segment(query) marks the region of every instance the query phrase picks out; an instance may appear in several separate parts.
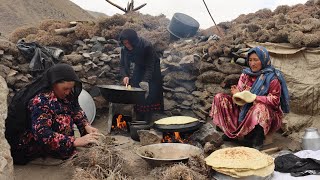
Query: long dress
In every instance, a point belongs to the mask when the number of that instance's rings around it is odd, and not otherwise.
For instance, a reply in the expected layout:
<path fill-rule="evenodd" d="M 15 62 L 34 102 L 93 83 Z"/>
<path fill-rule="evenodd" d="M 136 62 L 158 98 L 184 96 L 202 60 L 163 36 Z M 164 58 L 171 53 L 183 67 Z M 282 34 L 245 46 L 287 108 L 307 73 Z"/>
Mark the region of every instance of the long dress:
<path fill-rule="evenodd" d="M 25 153 L 24 155 L 31 160 L 38 157 L 50 156 L 61 159 L 67 159 L 75 153 L 75 147 L 72 145 L 75 140 L 73 126 L 75 123 L 78 128 L 81 135 L 85 135 L 86 132 L 84 127 L 89 124 L 83 110 L 76 104 L 72 103 L 66 99 L 62 100 L 58 99 L 52 91 L 36 95 L 33 99 L 31 99 L 28 105 L 28 109 L 30 113 L 32 122 L 32 129 L 25 132 L 20 138 L 21 139 L 19 145 L 15 148 Z"/>
<path fill-rule="evenodd" d="M 159 111 L 163 111 L 163 94 L 162 79 L 160 67 L 160 60 L 157 56 L 155 51 L 150 42 L 147 41 L 142 38 L 139 38 L 139 42 L 133 51 L 129 51 L 124 46 L 121 51 L 121 58 L 120 62 L 121 62 L 120 72 L 123 77 L 130 77 L 130 84 L 134 87 L 139 87 L 139 82 L 145 81 L 149 83 L 149 94 L 145 101 L 140 103 L 135 106 L 137 112 L 145 113 Z M 130 68 L 133 63 L 134 65 L 133 72 L 131 76 Z"/>
<path fill-rule="evenodd" d="M 232 101 L 232 97 L 230 95 L 221 93 L 215 95 L 212 105 L 210 115 L 213 119 L 213 123 L 221 129 L 230 138 L 239 138 L 243 137 L 249 133 L 254 129 L 256 125 L 260 125 L 264 129 L 264 133 L 266 136 L 269 132 L 273 132 L 279 129 L 281 125 L 283 114 L 280 105 L 281 87 L 280 83 L 278 79 L 273 79 L 270 83 L 270 85 L 267 96 L 258 96 L 244 118 L 241 122 L 238 121 L 240 110 L 241 112 L 241 107 L 237 105 Z M 241 74 L 240 78 L 236 87 L 241 91 L 251 88 L 257 77 L 251 77 L 245 74 Z"/>

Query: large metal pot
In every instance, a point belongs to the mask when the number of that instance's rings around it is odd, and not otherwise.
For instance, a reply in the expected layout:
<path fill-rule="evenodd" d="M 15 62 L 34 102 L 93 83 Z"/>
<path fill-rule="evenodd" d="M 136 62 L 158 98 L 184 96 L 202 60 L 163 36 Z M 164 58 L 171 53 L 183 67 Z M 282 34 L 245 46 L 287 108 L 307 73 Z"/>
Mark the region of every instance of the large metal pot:
<path fill-rule="evenodd" d="M 181 13 L 175 13 L 173 16 L 167 29 L 170 33 L 172 35 L 178 38 L 186 38 L 194 36 L 198 30 L 200 25 L 195 19 L 185 14 Z"/>
<path fill-rule="evenodd" d="M 310 127 L 312 128 L 306 128 L 304 135 L 302 139 L 302 148 L 305 150 L 320 150 L 320 135 L 317 128 L 316 128 Z"/>
<path fill-rule="evenodd" d="M 113 103 L 130 104 L 138 104 L 143 102 L 145 98 L 145 92 L 144 90 L 140 88 L 136 88 L 132 87 L 131 89 L 126 88 L 125 86 L 113 85 L 100 85 L 98 86 L 103 97 L 108 101 Z"/>

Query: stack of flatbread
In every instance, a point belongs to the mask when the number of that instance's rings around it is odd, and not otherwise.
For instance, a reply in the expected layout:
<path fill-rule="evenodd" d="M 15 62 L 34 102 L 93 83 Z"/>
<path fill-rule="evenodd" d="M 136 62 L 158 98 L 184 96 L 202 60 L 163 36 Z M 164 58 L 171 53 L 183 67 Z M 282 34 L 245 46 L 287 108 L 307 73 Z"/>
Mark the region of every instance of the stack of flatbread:
<path fill-rule="evenodd" d="M 218 150 L 214 152 L 209 156 L 205 160 L 207 165 L 211 166 L 214 170 L 220 173 L 231 176 L 237 178 L 252 176 L 266 177 L 272 174 L 274 170 L 275 164 L 274 166 L 274 161 L 272 157 L 257 150 L 252 148 L 244 147 L 235 147 L 233 148 L 226 148 Z"/>
<path fill-rule="evenodd" d="M 154 122 L 155 124 L 160 125 L 178 125 L 187 124 L 191 123 L 196 122 L 199 120 L 197 119 L 192 117 L 184 116 L 171 116 L 173 117 L 169 117 L 158 120 Z"/>

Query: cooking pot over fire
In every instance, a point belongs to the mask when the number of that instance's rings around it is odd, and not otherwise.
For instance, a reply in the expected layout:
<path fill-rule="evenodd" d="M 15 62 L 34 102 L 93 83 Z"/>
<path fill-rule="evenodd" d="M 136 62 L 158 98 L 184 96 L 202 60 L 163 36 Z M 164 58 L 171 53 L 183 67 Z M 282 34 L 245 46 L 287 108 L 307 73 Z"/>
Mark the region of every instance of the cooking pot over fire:
<path fill-rule="evenodd" d="M 103 97 L 108 101 L 113 103 L 130 104 L 138 104 L 144 102 L 145 98 L 145 91 L 142 89 L 133 87 L 129 88 L 125 86 L 115 85 L 98 85 L 98 86 Z"/>

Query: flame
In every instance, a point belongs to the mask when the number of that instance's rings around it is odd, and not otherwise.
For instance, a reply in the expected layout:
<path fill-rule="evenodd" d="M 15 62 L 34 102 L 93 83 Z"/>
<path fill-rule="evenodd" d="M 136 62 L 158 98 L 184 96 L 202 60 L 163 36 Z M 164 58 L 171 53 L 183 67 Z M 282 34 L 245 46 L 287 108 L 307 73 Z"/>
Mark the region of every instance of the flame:
<path fill-rule="evenodd" d="M 162 142 L 169 143 L 175 142 L 174 143 L 178 142 L 183 143 L 187 143 L 188 141 L 188 139 L 185 139 L 181 138 L 180 133 L 178 132 L 174 132 L 173 134 L 171 133 L 167 133 L 162 140 Z"/>
<path fill-rule="evenodd" d="M 126 121 L 125 121 L 121 118 L 123 118 L 123 115 L 120 114 L 116 119 L 116 128 L 113 124 L 112 128 L 114 128 L 123 129 L 127 127 Z"/>

